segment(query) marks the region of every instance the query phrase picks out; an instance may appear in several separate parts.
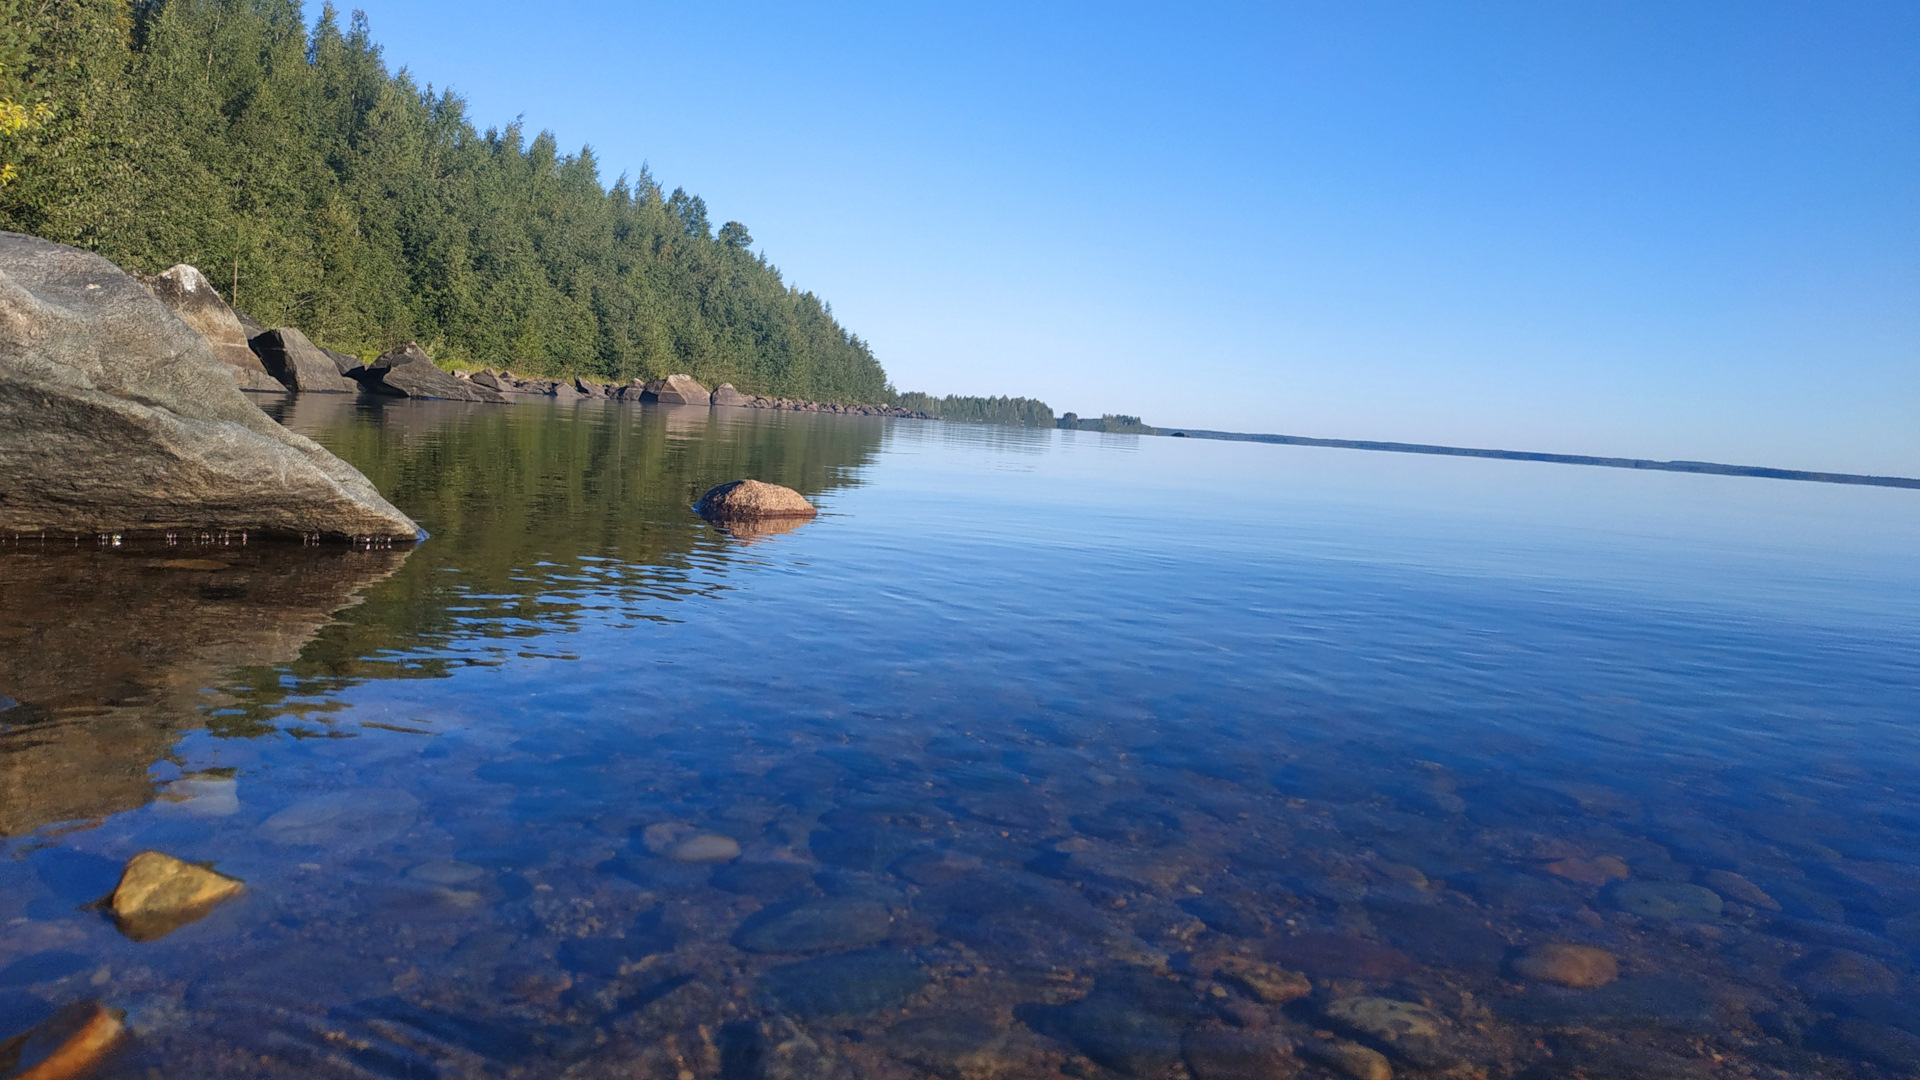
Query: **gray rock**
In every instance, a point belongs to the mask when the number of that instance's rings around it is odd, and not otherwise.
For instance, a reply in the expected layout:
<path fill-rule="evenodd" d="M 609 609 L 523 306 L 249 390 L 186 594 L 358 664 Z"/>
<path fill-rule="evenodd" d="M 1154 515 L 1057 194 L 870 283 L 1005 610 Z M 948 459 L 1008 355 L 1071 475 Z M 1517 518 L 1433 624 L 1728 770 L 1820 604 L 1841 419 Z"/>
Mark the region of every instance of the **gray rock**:
<path fill-rule="evenodd" d="M 182 530 L 239 530 L 414 538 L 419 527 L 380 496 L 363 475 L 310 440 L 286 430 L 246 398 L 205 340 L 134 279 L 96 255 L 23 235 L 0 233 L 0 532 L 95 533 Z"/>
<path fill-rule="evenodd" d="M 751 404 L 751 400 L 741 393 L 730 383 L 723 383 L 711 394 L 711 404 L 717 406 L 743 407 Z"/>
<path fill-rule="evenodd" d="M 806 952 L 852 949 L 874 944 L 884 939 L 890 931 L 891 916 L 885 907 L 873 901 L 860 899 L 826 899 L 783 910 L 776 909 L 748 921 L 736 936 L 736 943 L 740 948 L 754 952 Z"/>
<path fill-rule="evenodd" d="M 286 388 L 268 370 L 248 345 L 249 335 L 240 319 L 199 271 L 191 265 L 179 264 L 156 276 L 142 281 L 154 295 L 207 341 L 215 357 L 227 366 L 242 390 L 283 393 Z"/>
<path fill-rule="evenodd" d="M 404 397 L 501 403 L 504 399 L 500 393 L 468 380 L 462 380 L 436 366 L 418 344 L 409 342 L 383 354 L 372 364 L 356 375 L 362 387 L 373 393 Z"/>
<path fill-rule="evenodd" d="M 361 386 L 345 375 L 329 353 L 315 345 L 300 331 L 293 328 L 283 327 L 269 331 L 250 342 L 253 350 L 275 378 L 287 388 L 299 392 L 358 393 Z"/>
<path fill-rule="evenodd" d="M 266 332 L 268 328 L 248 313 L 237 309 L 232 310 L 242 329 L 245 339 L 250 341 L 254 337 Z"/>
<path fill-rule="evenodd" d="M 664 379 L 651 381 L 645 385 L 642 400 L 655 401 L 664 404 L 688 404 L 707 405 L 711 403 L 712 394 L 696 380 L 685 374 L 674 374 Z"/>
<path fill-rule="evenodd" d="M 358 357 L 322 347 L 321 351 L 335 363 L 337 369 L 341 375 L 350 377 L 360 371 L 364 370 L 365 365 Z"/>

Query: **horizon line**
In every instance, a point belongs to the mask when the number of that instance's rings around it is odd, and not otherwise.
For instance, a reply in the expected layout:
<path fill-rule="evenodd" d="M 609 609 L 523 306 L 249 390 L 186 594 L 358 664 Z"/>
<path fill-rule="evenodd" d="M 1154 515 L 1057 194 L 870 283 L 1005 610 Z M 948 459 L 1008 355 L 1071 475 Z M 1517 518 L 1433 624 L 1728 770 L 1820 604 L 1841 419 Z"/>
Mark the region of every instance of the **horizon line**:
<path fill-rule="evenodd" d="M 1545 463 L 1760 478 L 1807 482 L 1909 489 L 1920 489 L 1920 478 L 1803 470 L 1683 460 L 1666 460 L 1464 447 L 1371 440 L 1337 439 L 1290 435 L 1218 431 L 1205 429 L 1156 427 L 1150 432 L 1154 435 L 1387 452 L 1541 462 Z"/>

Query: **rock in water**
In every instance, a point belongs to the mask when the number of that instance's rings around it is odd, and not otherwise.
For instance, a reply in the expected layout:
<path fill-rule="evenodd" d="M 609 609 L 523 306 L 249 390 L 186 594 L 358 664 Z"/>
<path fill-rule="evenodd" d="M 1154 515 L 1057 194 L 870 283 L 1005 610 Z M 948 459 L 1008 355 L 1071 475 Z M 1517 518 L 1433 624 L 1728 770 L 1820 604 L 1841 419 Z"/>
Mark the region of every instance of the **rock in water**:
<path fill-rule="evenodd" d="M 363 475 L 308 439 L 288 431 L 246 398 L 205 341 L 134 279 L 97 255 L 23 235 L 0 233 L 0 532 L 97 533 L 181 530 L 271 531 L 340 536 L 418 536 L 418 526 L 380 496 Z"/>
<path fill-rule="evenodd" d="M 151 941 L 206 915 L 215 905 L 245 890 L 243 882 L 159 852 L 147 851 L 130 858 L 116 887 L 107 902 L 119 929 L 134 941 Z"/>
<path fill-rule="evenodd" d="M 810 518 L 818 513 L 812 504 L 796 491 L 782 486 L 746 479 L 719 485 L 706 492 L 694 506 L 695 512 L 708 520 L 721 522 L 748 521 L 770 518 Z"/>
<path fill-rule="evenodd" d="M 1215 965 L 1215 976 L 1238 987 L 1257 1000 L 1269 1004 L 1284 1004 L 1311 994 L 1312 986 L 1307 977 L 1251 958 L 1236 956 L 1226 956 Z"/>
<path fill-rule="evenodd" d="M 469 380 L 462 380 L 436 366 L 417 343 L 409 342 L 383 354 L 373 363 L 355 374 L 363 388 L 371 392 L 404 397 L 489 402 L 499 403 L 505 400 L 501 394 Z"/>
<path fill-rule="evenodd" d="M 722 383 L 711 395 L 711 404 L 717 406 L 724 406 L 743 407 L 750 404 L 751 399 L 742 394 L 730 383 Z"/>
<path fill-rule="evenodd" d="M 1618 977 L 1618 963 L 1610 953 L 1595 947 L 1558 943 L 1533 946 L 1513 961 L 1512 966 L 1516 973 L 1530 980 L 1551 982 L 1575 988 L 1590 989 L 1612 982 Z"/>
<path fill-rule="evenodd" d="M 87 1074 L 121 1042 L 125 1031 L 122 1013 L 106 1008 L 96 1000 L 69 1005 L 32 1030 L 0 1043 L 0 1069 L 8 1080 L 67 1080 Z"/>
<path fill-rule="evenodd" d="M 143 282 L 154 295 L 207 341 L 217 359 L 227 365 L 241 389 L 251 391 L 284 392 L 286 387 L 270 373 L 248 344 L 249 336 L 241 320 L 197 269 L 188 265 L 180 264 Z"/>
<path fill-rule="evenodd" d="M 658 402 L 664 404 L 689 404 L 706 405 L 711 403 L 712 394 L 696 380 L 685 374 L 674 374 L 665 379 L 652 381 L 645 385 L 642 400 Z"/>
<path fill-rule="evenodd" d="M 269 331 L 253 339 L 250 343 L 268 370 L 288 389 L 300 392 L 327 392 L 358 393 L 361 385 L 345 376 L 330 354 L 316 346 L 298 329 L 282 327 Z"/>
<path fill-rule="evenodd" d="M 1359 1080 L 1392 1080 L 1392 1067 L 1384 1056 L 1370 1048 L 1346 1041 L 1312 1039 L 1303 1042 L 1299 1048 L 1300 1055 L 1328 1069 Z"/>

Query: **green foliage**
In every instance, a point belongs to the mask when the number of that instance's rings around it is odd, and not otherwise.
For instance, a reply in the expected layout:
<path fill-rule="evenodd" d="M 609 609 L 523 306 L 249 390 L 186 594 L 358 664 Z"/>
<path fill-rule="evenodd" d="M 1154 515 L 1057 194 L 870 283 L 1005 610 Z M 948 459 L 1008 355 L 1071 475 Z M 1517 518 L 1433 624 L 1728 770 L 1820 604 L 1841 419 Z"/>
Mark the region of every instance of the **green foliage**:
<path fill-rule="evenodd" d="M 1058 427 L 1071 430 L 1082 430 L 1108 433 L 1157 434 L 1157 429 L 1145 424 L 1140 417 L 1121 414 L 1106 414 L 1097 420 L 1079 417 L 1076 413 L 1069 412 L 1062 415 L 1057 423 Z"/>
<path fill-rule="evenodd" d="M 896 404 L 903 408 L 945 420 L 1036 427 L 1051 427 L 1055 425 L 1053 410 L 1044 402 L 1026 398 L 949 395 L 937 398 L 923 393 L 906 392 L 898 395 Z"/>
<path fill-rule="evenodd" d="M 264 324 L 300 326 L 319 342 L 363 355 L 416 339 L 445 362 L 616 382 L 686 371 L 707 383 L 732 382 L 746 392 L 844 402 L 890 401 L 893 390 L 867 345 L 838 324 L 823 301 L 786 284 L 736 221 L 714 236 L 704 201 L 677 188 L 668 196 L 646 171 L 603 187 L 591 148 L 565 156 L 546 132 L 527 140 L 519 124 L 480 132 L 468 121 L 463 100 L 388 70 L 359 13 L 344 28 L 330 4 L 309 34 L 299 0 L 0 0 L 0 102 L 54 105 L 38 123 L 6 134 L 0 150 L 20 175 L 0 192 L 0 227 L 92 249 L 131 269 L 154 272 L 180 261 L 195 264 Z"/>

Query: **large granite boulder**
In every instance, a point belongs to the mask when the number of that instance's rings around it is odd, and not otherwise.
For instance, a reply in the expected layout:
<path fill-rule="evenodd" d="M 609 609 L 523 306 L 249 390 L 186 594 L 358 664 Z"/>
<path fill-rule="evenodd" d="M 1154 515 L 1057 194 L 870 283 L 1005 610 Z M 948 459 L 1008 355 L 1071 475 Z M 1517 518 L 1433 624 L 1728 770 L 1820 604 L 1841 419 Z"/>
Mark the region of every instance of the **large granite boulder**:
<path fill-rule="evenodd" d="M 716 486 L 705 493 L 693 508 L 699 515 L 711 521 L 722 522 L 747 521 L 780 518 L 812 518 L 818 511 L 804 496 L 791 488 L 750 479 L 743 479 Z"/>
<path fill-rule="evenodd" d="M 215 356 L 230 368 L 234 379 L 243 390 L 283 393 L 287 388 L 271 374 L 248 344 L 249 336 L 241 320 L 200 272 L 190 265 L 179 264 L 159 275 L 141 280 L 154 295 L 207 341 Z"/>
<path fill-rule="evenodd" d="M 664 404 L 687 404 L 708 405 L 711 401 L 711 392 L 688 374 L 673 374 L 664 379 L 651 381 L 645 385 L 642 400 L 658 402 Z"/>
<path fill-rule="evenodd" d="M 325 392 L 358 393 L 361 385 L 345 376 L 332 356 L 314 344 L 298 329 L 282 327 L 267 332 L 253 339 L 250 344 L 270 372 L 288 389 L 300 392 Z"/>
<path fill-rule="evenodd" d="M 364 370 L 366 365 L 358 357 L 322 347 L 321 351 L 333 361 L 339 373 L 350 378 L 357 372 Z"/>
<path fill-rule="evenodd" d="M 720 406 L 745 407 L 751 405 L 751 399 L 741 393 L 730 383 L 723 383 L 711 394 L 711 405 Z"/>
<path fill-rule="evenodd" d="M 436 366 L 418 344 L 410 342 L 382 354 L 375 362 L 354 375 L 369 392 L 403 397 L 490 402 L 498 403 L 505 400 L 499 392 L 466 380 L 460 379 Z"/>
<path fill-rule="evenodd" d="M 414 538 L 420 530 L 412 520 L 388 503 L 360 473 L 315 443 L 282 427 L 247 399 L 203 338 L 132 277 L 97 255 L 24 235 L 0 232 L 0 532 L 70 535 L 152 531 L 247 531 Z"/>

